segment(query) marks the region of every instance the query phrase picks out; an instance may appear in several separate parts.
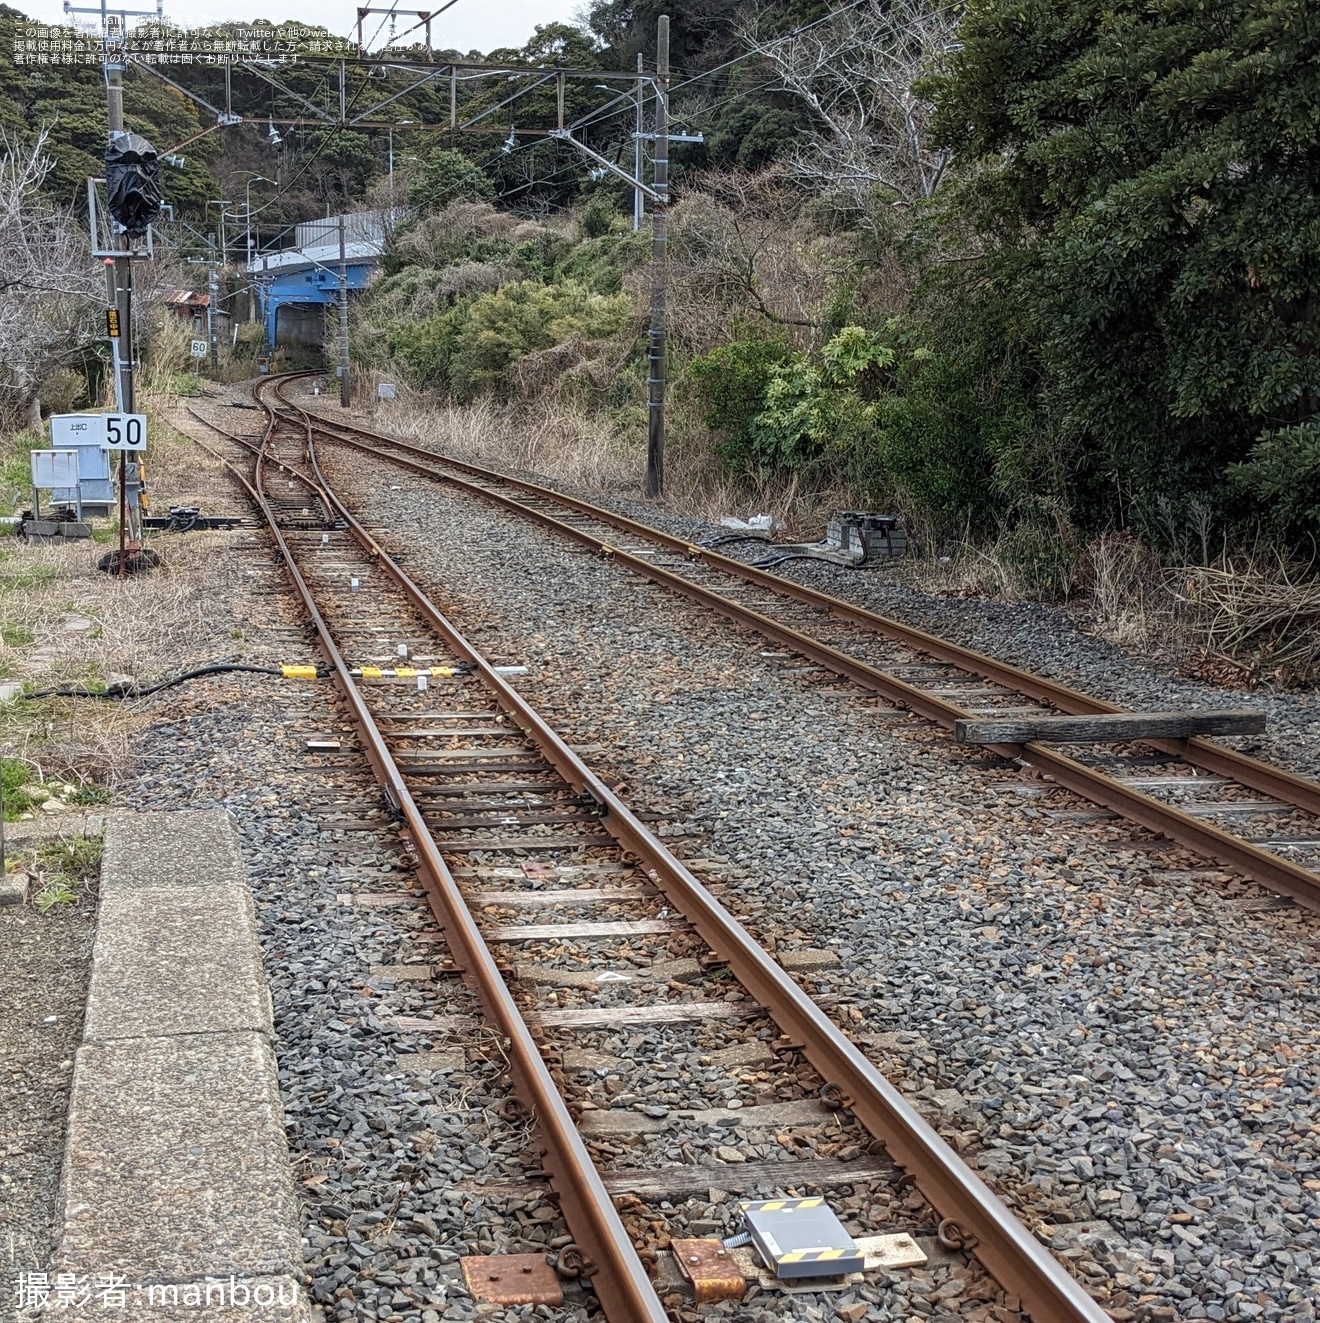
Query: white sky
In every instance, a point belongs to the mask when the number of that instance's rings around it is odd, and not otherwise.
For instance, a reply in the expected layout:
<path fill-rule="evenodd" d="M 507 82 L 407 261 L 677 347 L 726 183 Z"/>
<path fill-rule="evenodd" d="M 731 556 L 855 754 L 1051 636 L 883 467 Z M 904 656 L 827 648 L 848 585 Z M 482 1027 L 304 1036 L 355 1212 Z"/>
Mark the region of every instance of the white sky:
<path fill-rule="evenodd" d="M 583 0 L 457 0 L 453 7 L 432 22 L 432 42 L 437 49 L 455 48 L 463 52 L 524 44 L 533 35 L 536 25 L 556 21 L 571 21 Z M 355 36 L 357 0 L 275 0 L 275 4 L 263 4 L 258 0 L 166 0 L 166 16 L 187 27 L 265 17 L 274 21 L 289 20 L 324 26 L 339 36 Z M 32 19 L 48 23 L 66 22 L 61 0 L 10 0 L 11 5 Z M 399 0 L 400 7 L 438 9 L 437 0 Z M 151 9 L 155 0 L 127 0 L 132 8 Z M 363 0 L 375 8 L 386 8 L 390 0 Z M 370 16 L 367 23 L 380 24 L 382 16 Z M 97 0 L 75 0 L 81 8 Z M 416 20 L 400 19 L 400 30 Z"/>

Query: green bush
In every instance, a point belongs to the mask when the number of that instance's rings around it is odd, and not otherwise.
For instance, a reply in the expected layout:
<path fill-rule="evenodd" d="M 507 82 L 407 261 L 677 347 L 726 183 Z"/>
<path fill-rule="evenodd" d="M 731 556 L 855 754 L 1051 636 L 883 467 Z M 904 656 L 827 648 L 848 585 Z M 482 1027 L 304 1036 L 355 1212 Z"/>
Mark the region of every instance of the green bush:
<path fill-rule="evenodd" d="M 471 300 L 458 302 L 452 309 L 419 320 L 403 319 L 390 323 L 386 332 L 385 345 L 389 357 L 399 365 L 411 384 L 419 388 L 449 389 L 450 385 L 449 369 L 451 361 L 460 345 Z"/>
<path fill-rule="evenodd" d="M 1245 462 L 1232 466 L 1230 473 L 1235 485 L 1257 499 L 1268 522 L 1288 537 L 1315 536 L 1320 527 L 1320 424 L 1312 423 L 1265 433 L 1250 451 Z"/>
<path fill-rule="evenodd" d="M 519 282 L 471 301 L 459 347 L 450 362 L 450 383 L 456 394 L 469 397 L 486 388 L 508 385 L 507 369 L 530 352 L 547 349 L 576 337 L 588 340 L 600 339 L 618 332 L 633 315 L 632 301 L 625 295 L 596 295 L 574 281 L 553 285 Z"/>
<path fill-rule="evenodd" d="M 986 530 L 995 523 L 993 481 L 995 457 L 1012 439 L 1018 420 L 1012 410 L 987 405 L 978 394 L 975 364 L 951 355 L 930 353 L 919 346 L 902 351 L 891 389 L 877 404 L 874 465 L 886 472 L 907 510 L 932 520 L 945 531 Z"/>
<path fill-rule="evenodd" d="M 510 264 L 526 279 L 549 283 L 555 279 L 557 265 L 569 255 L 573 246 L 571 240 L 551 230 L 546 229 L 513 248 L 509 258 Z"/>
<path fill-rule="evenodd" d="M 618 218 L 618 213 L 612 200 L 605 196 L 596 196 L 586 203 L 579 216 L 578 221 L 582 236 L 587 239 L 599 239 L 609 234 Z"/>
<path fill-rule="evenodd" d="M 785 336 L 771 337 L 753 334 L 718 347 L 690 361 L 687 371 L 693 385 L 704 422 L 716 436 L 716 448 L 723 461 L 734 471 L 746 470 L 753 463 L 755 446 L 755 419 L 764 406 L 773 370 L 791 360 L 793 352 Z"/>
<path fill-rule="evenodd" d="M 478 166 L 460 152 L 444 147 L 435 150 L 423 159 L 409 189 L 409 202 L 422 212 L 436 212 L 456 201 L 478 202 L 491 200 L 495 194 L 493 184 Z"/>
<path fill-rule="evenodd" d="M 464 399 L 488 389 L 507 390 L 512 384 L 508 370 L 525 355 L 559 345 L 577 336 L 590 341 L 613 335 L 625 326 L 633 312 L 631 300 L 625 295 L 601 296 L 572 281 L 550 286 L 523 280 L 490 293 L 459 300 L 452 309 L 418 322 L 402 322 L 393 326 L 387 337 L 387 349 L 415 385 L 445 389 Z"/>
<path fill-rule="evenodd" d="M 597 293 L 609 294 L 621 291 L 624 273 L 644 266 L 650 261 L 651 249 L 649 236 L 628 231 L 607 234 L 597 238 L 580 241 L 556 259 L 552 272 L 554 280 L 574 280 Z"/>
<path fill-rule="evenodd" d="M 1055 525 L 1042 518 L 1040 512 L 1029 512 L 998 540 L 996 551 L 1009 570 L 1020 592 L 1035 600 L 1055 600 L 1066 598 L 1070 592 L 1078 553 L 1074 542 Z"/>
<path fill-rule="evenodd" d="M 33 807 L 33 801 L 25 790 L 31 774 L 28 764 L 17 759 L 0 758 L 0 788 L 3 792 L 3 815 L 5 821 L 15 820 Z"/>

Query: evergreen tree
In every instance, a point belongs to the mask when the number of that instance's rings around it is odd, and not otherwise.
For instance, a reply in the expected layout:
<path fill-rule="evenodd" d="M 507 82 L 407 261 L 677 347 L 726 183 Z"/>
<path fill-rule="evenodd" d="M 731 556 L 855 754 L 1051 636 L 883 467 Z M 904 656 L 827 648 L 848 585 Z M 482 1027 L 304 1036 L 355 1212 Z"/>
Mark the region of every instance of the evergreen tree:
<path fill-rule="evenodd" d="M 1275 479 L 1291 447 L 1299 455 L 1298 480 L 1320 481 L 1313 459 L 1320 408 L 1320 21 L 1307 0 L 976 0 L 961 27 L 962 50 L 932 89 L 937 101 L 936 136 L 961 157 L 959 207 L 989 249 L 974 278 L 1015 318 L 1021 342 L 1039 345 L 1047 433 L 1065 446 L 1073 499 L 1093 523 L 1117 514 L 1138 519 L 1162 497 L 1226 500 L 1230 465 L 1264 456 Z M 1260 496 L 1271 484 L 1243 482 Z M 1320 507 L 1320 493 L 1298 508 Z"/>

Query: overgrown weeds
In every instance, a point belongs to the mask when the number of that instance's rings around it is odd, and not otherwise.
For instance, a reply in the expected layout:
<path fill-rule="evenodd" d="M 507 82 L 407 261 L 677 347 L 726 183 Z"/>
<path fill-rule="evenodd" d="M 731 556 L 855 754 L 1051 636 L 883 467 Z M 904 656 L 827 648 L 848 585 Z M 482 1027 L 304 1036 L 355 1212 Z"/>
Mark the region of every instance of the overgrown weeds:
<path fill-rule="evenodd" d="M 74 905 L 81 898 L 90 895 L 91 886 L 99 876 L 103 845 L 98 837 L 66 836 L 40 840 L 27 849 L 14 852 L 12 860 L 15 870 L 27 873 L 30 879 L 34 906 L 43 914 L 58 906 Z"/>
<path fill-rule="evenodd" d="M 1211 566 L 1188 568 L 1180 574 L 1176 594 L 1200 637 L 1204 661 L 1209 668 L 1217 661 L 1230 663 L 1251 683 L 1266 680 L 1282 688 L 1310 686 L 1320 682 L 1320 584 L 1313 565 L 1300 564 L 1281 556 L 1244 556 L 1223 559 Z"/>
<path fill-rule="evenodd" d="M 1160 640 L 1167 642 L 1177 635 L 1181 617 L 1171 590 L 1173 577 L 1156 550 L 1129 531 L 1104 534 L 1087 545 L 1078 562 L 1075 583 L 1084 595 L 1095 633 L 1122 647 L 1145 648 Z"/>

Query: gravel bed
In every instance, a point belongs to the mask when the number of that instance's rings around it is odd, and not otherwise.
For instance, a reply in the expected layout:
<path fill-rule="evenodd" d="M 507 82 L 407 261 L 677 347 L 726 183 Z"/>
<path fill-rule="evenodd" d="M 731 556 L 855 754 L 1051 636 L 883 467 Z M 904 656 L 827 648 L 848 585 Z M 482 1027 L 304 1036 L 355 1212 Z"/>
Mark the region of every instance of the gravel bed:
<path fill-rule="evenodd" d="M 1161 658 L 1120 648 L 1088 631 L 1085 613 L 1071 608 L 933 593 L 911 583 L 911 567 L 902 563 L 852 570 L 819 563 L 791 562 L 773 571 L 780 576 L 841 598 L 1119 705 L 1144 710 L 1238 706 L 1266 712 L 1269 726 L 1264 736 L 1226 741 L 1240 749 L 1311 777 L 1320 777 L 1320 692 L 1287 692 L 1214 685 L 1180 674 Z M 592 494 L 586 498 L 658 529 L 696 541 L 727 531 L 694 519 L 660 514 L 644 503 Z M 736 543 L 718 548 L 723 555 L 749 563 L 766 555 L 764 546 Z"/>
<path fill-rule="evenodd" d="M 1320 692 L 1291 692 L 1213 685 L 1178 673 L 1165 659 L 1120 648 L 1090 632 L 1083 610 L 936 593 L 912 584 L 912 567 L 907 562 L 850 570 L 821 563 L 793 562 L 775 569 L 778 575 L 847 600 L 1120 705 L 1147 710 L 1183 707 L 1245 707 L 1266 712 L 1269 728 L 1264 736 L 1227 741 L 1236 747 L 1311 777 L 1320 777 Z M 581 492 L 542 474 L 518 473 L 519 477 L 568 493 L 693 543 L 730 531 L 691 517 L 663 513 L 651 504 L 599 491 Z M 766 555 L 764 544 L 734 543 L 717 548 L 723 555 L 750 563 Z"/>
<path fill-rule="evenodd" d="M 358 475 L 355 501 L 369 523 L 389 527 L 410 568 L 476 644 L 531 668 L 517 683 L 570 739 L 605 745 L 599 768 L 623 779 L 633 805 L 665 809 L 693 831 L 713 887 L 769 943 L 831 947 L 841 966 L 804 979 L 978 1166 L 994 1188 L 1031 1218 L 1119 1319 L 1311 1319 L 1320 1234 L 1319 1014 L 1312 970 L 1320 941 L 1314 915 L 1275 907 L 1273 899 L 1110 821 L 1055 822 L 1022 793 L 1019 773 L 951 745 L 920 722 L 893 716 L 834 678 L 785 665 L 760 641 L 463 494 L 384 468 Z M 1002 653 L 1098 690 L 1136 684 L 1132 664 L 1073 630 L 1056 658 L 1039 612 L 1006 622 Z M 988 1317 L 986 1305 L 951 1292 L 933 1305 L 914 1285 L 907 1298 L 914 1315 Z M 965 641 L 989 649 L 993 639 L 972 630 Z M 1281 708 L 1305 711 L 1310 700 L 1278 699 Z M 1017 613 L 985 604 L 986 619 Z M 962 601 L 937 606 L 972 617 Z"/>

